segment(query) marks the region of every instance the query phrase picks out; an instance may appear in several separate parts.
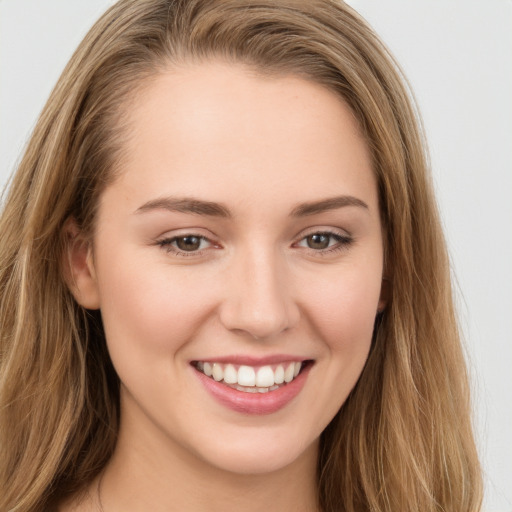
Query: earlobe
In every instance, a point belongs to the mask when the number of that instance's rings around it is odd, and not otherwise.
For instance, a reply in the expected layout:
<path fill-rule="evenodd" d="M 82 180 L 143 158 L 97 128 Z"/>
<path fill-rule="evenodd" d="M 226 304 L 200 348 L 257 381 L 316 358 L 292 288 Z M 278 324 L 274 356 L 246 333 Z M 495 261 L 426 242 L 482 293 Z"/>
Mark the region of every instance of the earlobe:
<path fill-rule="evenodd" d="M 63 231 L 65 246 L 63 253 L 63 271 L 65 280 L 67 285 L 77 302 L 86 309 L 100 309 L 100 299 L 93 257 L 92 246 L 90 240 L 84 236 L 74 218 L 69 218 L 64 225 Z"/>
<path fill-rule="evenodd" d="M 383 276 L 382 280 L 380 296 L 378 304 L 377 313 L 379 314 L 383 313 L 386 308 L 390 298 L 391 288 L 391 283 L 389 279 Z"/>

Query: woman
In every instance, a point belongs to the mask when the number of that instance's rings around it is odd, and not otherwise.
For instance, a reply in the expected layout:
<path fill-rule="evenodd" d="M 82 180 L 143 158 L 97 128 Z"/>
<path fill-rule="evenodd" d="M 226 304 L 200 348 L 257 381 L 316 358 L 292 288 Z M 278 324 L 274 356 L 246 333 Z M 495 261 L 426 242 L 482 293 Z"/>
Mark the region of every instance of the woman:
<path fill-rule="evenodd" d="M 452 305 L 448 263 L 415 113 L 396 65 L 368 26 L 346 5 L 331 1 L 215 1 L 123 0 L 111 8 L 91 30 L 65 70 L 42 115 L 11 186 L 1 217 L 1 320 L 0 510 L 231 510 L 479 510 L 481 483 L 470 421 L 467 379 Z"/>

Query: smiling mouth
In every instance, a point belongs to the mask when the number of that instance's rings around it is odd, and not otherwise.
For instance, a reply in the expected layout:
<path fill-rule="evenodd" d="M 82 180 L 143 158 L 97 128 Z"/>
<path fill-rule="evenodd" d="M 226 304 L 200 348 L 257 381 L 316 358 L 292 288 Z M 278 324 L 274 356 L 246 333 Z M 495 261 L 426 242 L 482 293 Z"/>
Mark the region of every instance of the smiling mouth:
<path fill-rule="evenodd" d="M 246 365 L 225 364 L 217 362 L 195 361 L 191 363 L 197 370 L 215 381 L 242 392 L 249 393 L 267 393 L 277 390 L 293 381 L 305 368 L 313 363 L 312 359 L 303 361 L 290 361 L 285 363 L 255 367 Z"/>

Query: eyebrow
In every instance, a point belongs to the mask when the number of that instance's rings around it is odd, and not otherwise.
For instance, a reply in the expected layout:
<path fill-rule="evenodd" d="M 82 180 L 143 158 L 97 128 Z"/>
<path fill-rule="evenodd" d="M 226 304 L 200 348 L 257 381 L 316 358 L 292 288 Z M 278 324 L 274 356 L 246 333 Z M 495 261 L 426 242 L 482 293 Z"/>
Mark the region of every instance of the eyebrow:
<path fill-rule="evenodd" d="M 143 213 L 157 210 L 161 210 L 207 216 L 226 218 L 231 218 L 233 216 L 228 208 L 220 203 L 207 201 L 193 198 L 182 198 L 166 197 L 164 198 L 158 198 L 147 202 L 136 210 L 136 213 Z M 343 195 L 312 202 L 302 203 L 294 207 L 289 216 L 296 217 L 304 217 L 321 213 L 328 211 L 345 207 L 352 206 L 368 209 L 368 205 L 363 201 L 355 197 Z"/>
<path fill-rule="evenodd" d="M 180 198 L 166 197 L 149 201 L 137 209 L 135 213 L 143 213 L 155 210 L 167 210 L 173 212 L 177 212 L 216 217 L 229 218 L 232 216 L 228 208 L 219 203 L 195 199 L 193 198 Z"/>
<path fill-rule="evenodd" d="M 317 214 L 332 210 L 350 206 L 353 206 L 368 209 L 368 205 L 363 201 L 355 197 L 343 195 L 313 202 L 303 203 L 296 206 L 291 212 L 291 216 L 296 217 L 303 217 Z"/>

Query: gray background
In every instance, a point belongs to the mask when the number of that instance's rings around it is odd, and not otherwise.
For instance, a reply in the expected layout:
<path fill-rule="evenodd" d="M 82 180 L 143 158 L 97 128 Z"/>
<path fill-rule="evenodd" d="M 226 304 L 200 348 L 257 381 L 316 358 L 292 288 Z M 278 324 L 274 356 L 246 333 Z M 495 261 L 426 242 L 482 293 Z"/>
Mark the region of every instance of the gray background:
<path fill-rule="evenodd" d="M 459 313 L 465 336 L 474 392 L 475 420 L 486 482 L 485 510 L 491 512 L 512 512 L 512 338 L 512 2 L 508 0 L 415 0 L 350 0 L 350 4 L 367 18 L 395 54 L 410 80 L 422 112 L 430 144 L 435 182 L 452 259 Z M 102 0 L 0 0 L 0 187 L 6 183 L 40 110 L 70 55 L 93 22 L 112 1 Z"/>

